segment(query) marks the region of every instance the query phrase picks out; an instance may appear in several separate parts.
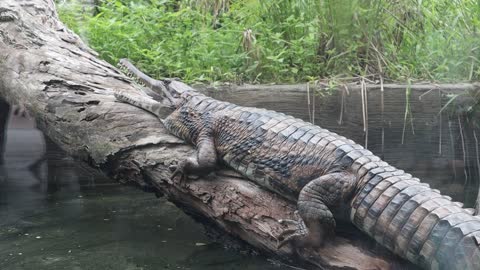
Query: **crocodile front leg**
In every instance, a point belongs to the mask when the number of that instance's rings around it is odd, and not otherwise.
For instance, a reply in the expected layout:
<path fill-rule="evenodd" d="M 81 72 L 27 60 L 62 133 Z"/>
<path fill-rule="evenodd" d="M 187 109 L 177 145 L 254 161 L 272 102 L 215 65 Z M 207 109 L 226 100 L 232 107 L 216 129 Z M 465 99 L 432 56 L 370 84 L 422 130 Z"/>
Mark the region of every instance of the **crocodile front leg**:
<path fill-rule="evenodd" d="M 290 230 L 285 230 L 280 236 L 282 240 L 279 244 L 279 248 L 290 242 L 294 242 L 297 246 L 307 246 L 315 248 L 321 247 L 327 238 L 333 236 L 336 224 L 334 217 L 330 209 L 338 208 L 349 198 L 354 186 L 355 178 L 352 174 L 345 172 L 338 172 L 325 175 L 311 181 L 300 192 L 297 204 L 298 210 L 297 220 L 280 220 L 280 223 L 285 224 L 292 223 L 296 225 L 296 229 Z"/>
<path fill-rule="evenodd" d="M 177 165 L 171 166 L 174 171 L 171 177 L 172 181 L 175 177 L 180 176 L 180 182 L 184 181 L 188 175 L 192 174 L 199 175 L 204 175 L 209 173 L 214 170 L 217 163 L 217 156 L 215 147 L 214 142 L 212 137 L 207 137 L 201 139 L 197 144 L 197 152 L 193 155 L 187 158 L 182 161 Z"/>

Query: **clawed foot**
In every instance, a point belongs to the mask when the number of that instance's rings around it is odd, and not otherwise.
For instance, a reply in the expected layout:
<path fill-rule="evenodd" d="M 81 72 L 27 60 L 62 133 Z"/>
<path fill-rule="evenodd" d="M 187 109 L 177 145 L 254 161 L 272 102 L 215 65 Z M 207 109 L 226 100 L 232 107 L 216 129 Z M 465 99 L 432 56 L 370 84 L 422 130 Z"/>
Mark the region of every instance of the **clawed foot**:
<path fill-rule="evenodd" d="M 180 164 L 174 165 L 170 165 L 169 168 L 172 172 L 172 174 L 170 178 L 172 181 L 176 182 L 175 180 L 178 176 L 178 180 L 177 180 L 180 184 L 184 182 L 185 181 L 187 177 L 185 173 L 181 162 Z"/>
<path fill-rule="evenodd" d="M 279 249 L 285 245 L 290 242 L 299 240 L 304 238 L 308 235 L 309 231 L 302 218 L 299 216 L 298 211 L 295 211 L 294 215 L 296 220 L 285 219 L 279 220 L 279 223 L 283 225 L 292 225 L 296 227 L 292 229 L 286 229 L 279 235 L 279 239 L 280 241 L 277 247 Z"/>

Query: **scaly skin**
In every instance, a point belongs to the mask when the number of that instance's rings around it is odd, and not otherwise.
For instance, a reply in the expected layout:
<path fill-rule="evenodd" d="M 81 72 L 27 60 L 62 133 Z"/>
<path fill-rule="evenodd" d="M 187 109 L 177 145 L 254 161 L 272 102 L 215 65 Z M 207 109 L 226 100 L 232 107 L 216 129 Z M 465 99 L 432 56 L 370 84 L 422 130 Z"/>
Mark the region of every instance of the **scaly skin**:
<path fill-rule="evenodd" d="M 132 67 L 129 62 L 122 60 L 125 67 L 147 85 L 163 85 L 162 91 L 170 91 L 165 94 L 175 109 L 163 122 L 166 128 L 175 135 L 196 146 L 197 153 L 183 161 L 176 167 L 173 177 L 211 172 L 220 160 L 250 180 L 283 196 L 297 201 L 298 211 L 298 220 L 283 220 L 279 222 L 297 224 L 297 230 L 287 230 L 280 236 L 283 240 L 279 246 L 291 243 L 297 246 L 307 246 L 318 247 L 335 230 L 335 220 L 346 215 L 354 225 L 393 252 L 427 269 L 480 269 L 480 218 L 475 216 L 455 202 L 403 171 L 391 166 L 361 146 L 342 136 L 290 116 L 265 109 L 242 107 L 226 102 L 217 101 L 184 86 L 181 93 L 175 93 L 175 89 L 169 86 L 172 82 L 155 81 Z M 124 93 L 116 93 L 117 98 L 158 115 L 162 105 L 145 95 Z"/>

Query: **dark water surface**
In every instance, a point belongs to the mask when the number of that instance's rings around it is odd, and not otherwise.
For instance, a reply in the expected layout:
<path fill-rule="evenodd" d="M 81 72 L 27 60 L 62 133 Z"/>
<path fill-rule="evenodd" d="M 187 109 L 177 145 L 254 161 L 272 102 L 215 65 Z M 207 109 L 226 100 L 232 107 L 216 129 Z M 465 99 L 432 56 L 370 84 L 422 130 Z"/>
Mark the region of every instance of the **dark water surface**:
<path fill-rule="evenodd" d="M 210 242 L 205 235 L 203 228 L 170 203 L 128 186 L 123 186 L 76 162 L 64 154 L 33 127 L 33 123 L 23 118 L 16 118 L 9 125 L 6 153 L 6 164 L 0 166 L 0 270 L 23 269 L 198 269 L 289 269 L 263 257 L 244 255 L 240 252 L 225 250 L 221 245 Z M 347 96 L 342 92 L 311 97 L 315 104 L 315 109 L 308 113 L 307 95 L 302 87 L 293 90 L 290 85 L 285 89 L 275 86 L 269 91 L 256 92 L 249 88 L 223 92 L 213 91 L 209 95 L 241 105 L 269 108 L 308 120 L 314 120 L 316 124 L 352 139 L 368 148 L 389 163 L 418 177 L 424 182 L 470 207 L 475 203 L 480 179 L 480 149 L 476 138 L 480 131 L 472 128 L 469 119 L 461 114 L 440 113 L 447 102 L 444 95 L 437 95 L 430 90 L 412 91 L 410 119 L 405 122 L 405 89 L 386 90 L 384 99 L 377 88 L 368 91 L 368 127 L 363 126 L 361 98 L 358 91 L 350 91 Z"/>
<path fill-rule="evenodd" d="M 170 203 L 131 187 L 121 185 L 88 168 L 79 165 L 54 146 L 49 143 L 47 148 L 42 134 L 37 130 L 31 128 L 32 123 L 19 118 L 15 123 L 11 123 L 7 136 L 6 161 L 4 165 L 0 165 L 0 270 L 50 269 L 62 269 L 88 270 L 95 269 L 127 269 L 131 270 L 150 269 L 280 269 L 264 258 L 244 255 L 236 251 L 225 250 L 221 245 L 210 242 L 204 234 L 203 228 Z"/>

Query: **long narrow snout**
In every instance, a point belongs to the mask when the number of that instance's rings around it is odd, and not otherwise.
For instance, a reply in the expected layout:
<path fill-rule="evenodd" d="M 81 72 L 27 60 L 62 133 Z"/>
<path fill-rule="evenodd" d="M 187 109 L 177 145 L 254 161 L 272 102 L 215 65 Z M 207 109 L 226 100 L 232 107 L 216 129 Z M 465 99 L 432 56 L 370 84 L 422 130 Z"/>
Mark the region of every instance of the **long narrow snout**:
<path fill-rule="evenodd" d="M 136 67 L 127 59 L 121 59 L 118 64 L 119 68 L 123 71 L 132 79 L 136 82 L 144 87 L 142 91 L 156 101 L 161 102 L 163 106 L 170 106 L 172 109 L 176 107 L 178 103 L 178 98 L 176 94 L 172 95 L 168 86 L 169 80 L 161 81 L 163 80 L 156 80 L 150 77 L 141 71 Z"/>

